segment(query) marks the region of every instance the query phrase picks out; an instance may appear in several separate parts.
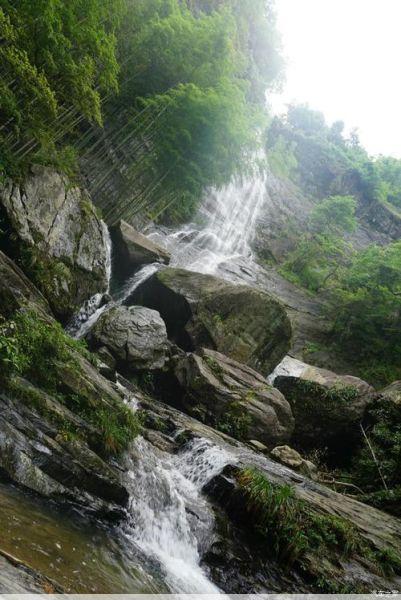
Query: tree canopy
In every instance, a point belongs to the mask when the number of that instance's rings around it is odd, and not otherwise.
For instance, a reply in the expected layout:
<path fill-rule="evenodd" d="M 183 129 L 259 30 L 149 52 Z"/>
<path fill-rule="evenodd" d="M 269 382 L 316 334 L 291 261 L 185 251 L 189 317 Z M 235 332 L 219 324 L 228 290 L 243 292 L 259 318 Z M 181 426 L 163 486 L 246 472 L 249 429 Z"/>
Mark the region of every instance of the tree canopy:
<path fill-rule="evenodd" d="M 265 91 L 279 84 L 282 70 L 282 60 L 271 0 L 254 0 L 250 3 L 234 0 L 41 0 L 34 2 L 28 0 L 0 0 L 0 56 L 2 67 L 0 90 L 0 133 L 2 145 L 0 165 L 5 173 L 15 175 L 31 162 L 44 161 L 63 165 L 63 157 L 79 156 L 94 146 L 98 149 L 98 141 L 90 136 L 90 127 L 99 139 L 96 127 L 105 127 L 106 137 L 125 128 L 117 142 L 120 147 L 127 139 L 124 170 L 128 178 L 124 188 L 134 190 L 139 186 L 148 189 L 123 200 L 128 215 L 154 204 L 158 210 L 169 204 L 169 218 L 185 218 L 196 205 L 205 187 L 226 184 L 236 169 L 246 169 L 250 154 L 257 144 L 265 113 Z M 96 183 L 97 192 L 108 183 L 105 177 Z M 133 147 L 142 149 L 140 153 L 132 152 Z M 115 213 L 123 208 L 115 206 Z"/>

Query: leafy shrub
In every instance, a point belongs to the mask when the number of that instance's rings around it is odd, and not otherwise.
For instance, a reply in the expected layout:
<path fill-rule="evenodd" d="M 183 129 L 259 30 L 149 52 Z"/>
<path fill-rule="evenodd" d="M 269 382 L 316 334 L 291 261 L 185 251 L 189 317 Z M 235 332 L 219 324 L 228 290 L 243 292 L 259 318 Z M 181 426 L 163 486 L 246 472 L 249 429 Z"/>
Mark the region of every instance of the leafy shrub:
<path fill-rule="evenodd" d="M 89 354 L 84 343 L 70 338 L 64 331 L 59 323 L 47 321 L 35 312 L 22 310 L 16 313 L 12 320 L 2 322 L 0 326 L 0 361 L 2 377 L 17 374 L 43 386 L 49 392 L 55 391 L 58 383 L 56 363 L 59 362 L 77 366 L 77 362 L 74 358 L 73 351 L 78 352 L 89 359 Z"/>

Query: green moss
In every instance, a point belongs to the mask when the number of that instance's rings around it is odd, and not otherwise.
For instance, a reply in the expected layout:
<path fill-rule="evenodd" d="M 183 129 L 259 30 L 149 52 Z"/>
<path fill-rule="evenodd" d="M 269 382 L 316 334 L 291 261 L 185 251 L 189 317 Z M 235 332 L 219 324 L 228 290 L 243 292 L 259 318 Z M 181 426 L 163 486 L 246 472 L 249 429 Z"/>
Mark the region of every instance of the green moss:
<path fill-rule="evenodd" d="M 347 403 L 355 399 L 358 395 L 358 389 L 354 386 L 351 385 L 337 384 L 329 388 L 326 388 L 319 384 L 308 380 L 299 380 L 297 387 L 304 397 L 311 400 L 315 404 L 315 400 L 326 400 L 328 404 Z"/>
<path fill-rule="evenodd" d="M 215 375 L 219 378 L 223 375 L 224 372 L 222 368 L 216 360 L 209 356 L 205 356 L 204 359 L 205 362 Z"/>
<path fill-rule="evenodd" d="M 248 439 L 249 427 L 251 423 L 251 418 L 244 407 L 238 402 L 232 402 L 228 404 L 224 413 L 216 423 L 216 428 L 221 431 L 237 439 L 242 440 Z"/>

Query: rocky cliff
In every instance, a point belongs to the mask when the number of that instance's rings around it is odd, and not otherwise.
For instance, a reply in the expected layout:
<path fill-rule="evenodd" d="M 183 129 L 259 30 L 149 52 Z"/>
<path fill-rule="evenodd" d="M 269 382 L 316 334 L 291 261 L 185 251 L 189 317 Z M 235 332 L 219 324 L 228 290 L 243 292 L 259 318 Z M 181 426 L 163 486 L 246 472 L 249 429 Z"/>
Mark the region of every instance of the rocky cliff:
<path fill-rule="evenodd" d="M 291 326 L 287 313 L 293 300 L 290 288 L 284 305 L 274 295 L 210 276 L 165 266 L 125 295 L 125 300 L 110 300 L 99 308 L 98 320 L 87 338 L 92 352 L 66 334 L 54 317 L 65 320 L 78 304 L 94 294 L 101 296 L 107 283 L 107 236 L 85 192 L 77 188 L 70 190 L 65 180 L 49 169 L 35 169 L 23 185 L 6 184 L 2 190 L 3 248 L 10 254 L 0 253 L 0 384 L 0 478 L 56 503 L 69 517 L 71 507 L 84 513 L 85 522 L 100 518 L 108 536 L 136 542 L 129 549 L 133 556 L 140 546 L 144 568 L 164 560 L 163 548 L 147 555 L 155 541 L 143 539 L 168 524 L 172 535 L 182 535 L 197 558 L 193 566 L 202 583 L 232 593 L 282 591 L 354 591 L 391 590 L 401 586 L 401 521 L 326 485 L 325 472 L 301 455 L 314 450 L 329 449 L 331 463 L 336 467 L 347 464 L 345 454 L 358 454 L 364 443 L 359 424 L 372 417 L 378 402 L 396 402 L 391 394 L 396 387 L 378 397 L 366 382 L 303 366 L 300 378 L 279 376 L 271 385 L 263 377 L 278 364 L 290 346 Z M 36 573 L 2 553 L 8 576 L 16 584 L 4 589 L 63 589 L 64 578 L 47 581 L 45 569 Z M 155 591 L 171 589 L 171 580 L 162 576 Z M 74 583 L 70 573 L 67 590 L 88 589 Z M 100 579 L 93 589 L 100 592 L 110 589 Z M 118 582 L 126 592 L 131 576 Z M 118 530 L 110 530 L 109 522 L 119 523 Z M 27 251 L 36 261 L 26 262 Z M 70 274 L 58 270 L 61 263 Z M 42 280 L 44 270 L 52 275 Z"/>

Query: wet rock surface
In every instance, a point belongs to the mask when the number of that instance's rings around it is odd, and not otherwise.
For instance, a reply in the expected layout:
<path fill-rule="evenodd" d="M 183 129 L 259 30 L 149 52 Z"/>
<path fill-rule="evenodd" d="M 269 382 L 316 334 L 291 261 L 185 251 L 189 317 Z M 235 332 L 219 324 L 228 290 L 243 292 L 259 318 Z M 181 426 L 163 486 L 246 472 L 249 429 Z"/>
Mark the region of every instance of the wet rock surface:
<path fill-rule="evenodd" d="M 262 374 L 270 373 L 289 349 L 291 335 L 291 325 L 283 306 L 271 296 L 243 285 L 234 285 L 216 277 L 179 269 L 165 268 L 156 273 L 137 288 L 126 303 L 143 305 L 158 311 L 166 324 L 169 338 L 185 350 L 192 351 L 197 348 L 206 347 L 216 350 L 238 361 L 246 364 Z"/>
<path fill-rule="evenodd" d="M 14 559 L 10 556 L 4 555 L 0 554 L 0 593 L 5 594 L 24 594 L 28 593 L 33 594 L 53 593 L 55 590 L 51 583 L 44 578 Z"/>
<path fill-rule="evenodd" d="M 120 369 L 125 373 L 140 370 L 148 370 L 161 369 L 164 365 L 166 360 L 168 344 L 166 327 L 158 312 L 142 306 L 121 306 L 112 308 L 101 316 L 90 333 L 89 338 L 90 343 L 94 349 L 105 347 L 115 360 Z"/>
<path fill-rule="evenodd" d="M 23 262 L 24 269 L 43 292 L 56 315 L 63 320 L 67 319 L 89 298 L 96 293 L 105 291 L 107 286 L 108 256 L 105 226 L 98 217 L 86 192 L 74 186 L 52 169 L 47 167 L 35 166 L 22 185 L 18 185 L 7 182 L 0 190 L 0 209 L 6 221 L 6 234 L 16 240 L 14 244 L 14 253 L 19 257 L 24 257 Z"/>
<path fill-rule="evenodd" d="M 175 366 L 175 374 L 180 385 L 184 391 L 181 402 L 185 411 L 210 425 L 227 432 L 240 439 L 252 439 L 257 440 L 270 447 L 290 439 L 294 425 L 294 421 L 289 404 L 281 393 L 267 384 L 265 379 L 252 369 L 212 350 L 202 349 L 199 354 L 191 353 L 178 359 Z"/>
<path fill-rule="evenodd" d="M 72 413 L 55 399 L 36 389 L 26 382 L 20 382 L 29 392 L 40 394 L 48 415 L 47 420 L 33 408 L 24 404 L 21 399 L 14 400 L 3 393 L 0 398 L 1 411 L 0 422 L 0 475 L 49 499 L 71 502 L 101 516 L 113 518 L 122 517 L 122 509 L 128 501 L 128 494 L 121 481 L 121 472 L 106 462 L 84 442 L 76 438 L 70 439 L 60 431 L 59 423 L 63 423 L 64 430 L 68 431 L 69 424 L 83 431 L 90 437 L 96 438 L 96 432 L 92 426 Z"/>
<path fill-rule="evenodd" d="M 341 495 L 274 461 L 260 453 L 256 453 L 232 438 L 209 427 L 173 408 L 143 396 L 140 405 L 146 419 L 148 431 L 152 433 L 153 442 L 172 452 L 184 451 L 185 445 L 195 438 L 205 438 L 232 455 L 231 461 L 222 474 L 212 479 L 205 490 L 216 506 L 217 527 L 209 548 L 203 556 L 203 560 L 216 584 L 228 593 L 283 591 L 317 591 L 315 583 L 292 569 L 286 568 L 268 557 L 265 544 L 249 534 L 247 511 L 238 499 L 234 474 L 239 468 L 256 467 L 270 483 L 281 486 L 288 485 L 293 489 L 296 498 L 305 502 L 309 508 L 319 514 L 337 516 L 350 522 L 356 527 L 361 536 L 379 550 L 392 550 L 399 553 L 401 549 L 401 521 L 370 506 L 365 505 L 348 496 Z M 401 589 L 401 580 L 396 576 L 383 576 L 372 571 L 370 563 L 342 559 L 338 556 L 338 561 L 331 565 L 333 584 L 344 590 L 345 584 L 362 586 L 365 590 L 382 590 Z"/>

